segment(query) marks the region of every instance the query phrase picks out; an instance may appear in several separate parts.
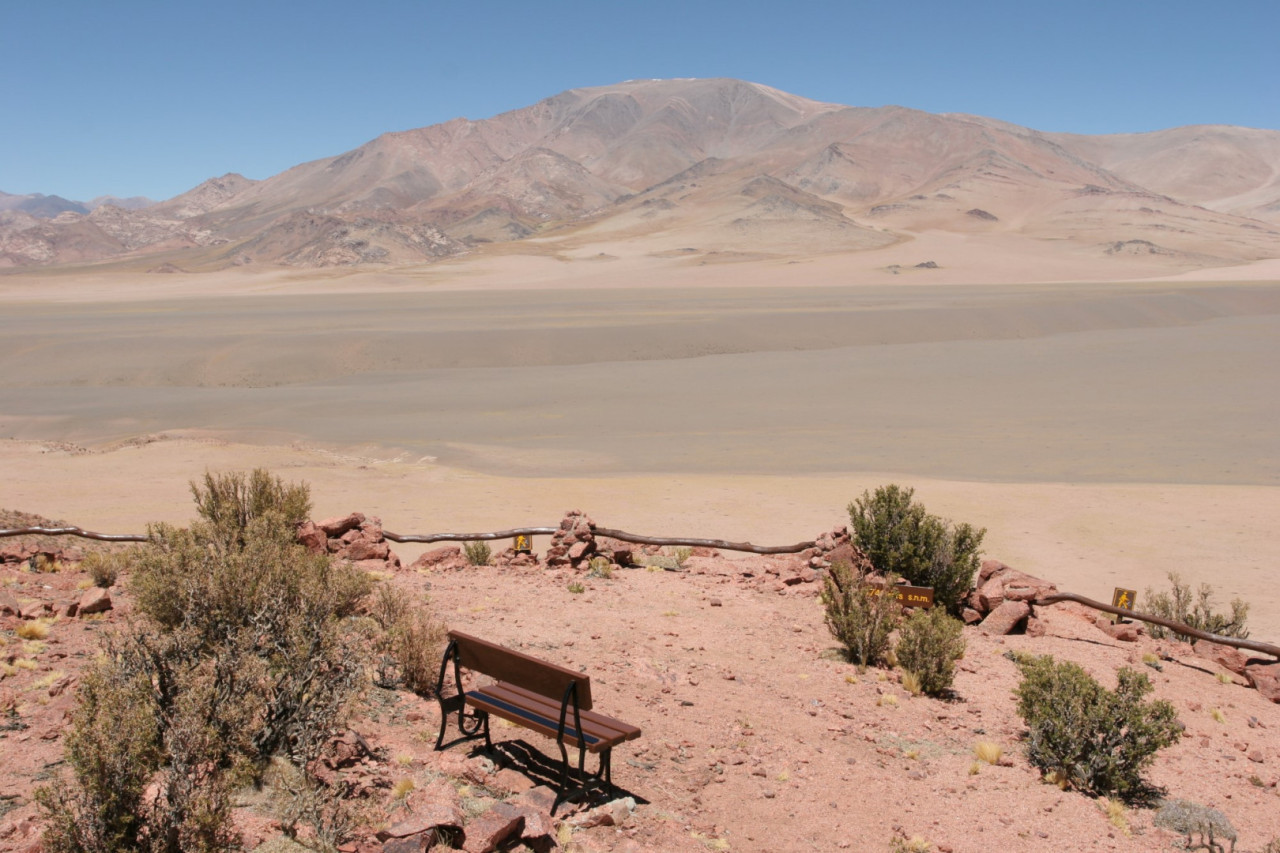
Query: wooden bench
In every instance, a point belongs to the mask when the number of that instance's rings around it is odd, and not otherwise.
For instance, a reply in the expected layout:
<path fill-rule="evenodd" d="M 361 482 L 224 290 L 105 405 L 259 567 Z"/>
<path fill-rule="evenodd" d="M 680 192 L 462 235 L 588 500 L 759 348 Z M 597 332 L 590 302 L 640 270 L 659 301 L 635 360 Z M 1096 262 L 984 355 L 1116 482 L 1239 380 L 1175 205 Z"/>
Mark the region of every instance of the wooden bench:
<path fill-rule="evenodd" d="M 487 748 L 493 749 L 489 728 L 489 716 L 493 714 L 556 740 L 562 756 L 561 789 L 557 802 L 602 783 L 606 792 L 612 794 L 611 751 L 614 745 L 640 737 L 641 729 L 593 711 L 589 676 L 457 631 L 450 631 L 437 683 L 442 719 L 436 749 L 442 750 L 450 714 L 456 713 L 461 736 L 450 744 L 483 736 Z M 496 682 L 464 692 L 461 675 L 462 668 L 494 678 Z M 579 749 L 577 773 L 580 784 L 572 790 L 568 789 L 570 769 L 567 746 Z M 585 758 L 587 751 L 599 755 L 599 768 L 594 774 L 585 774 Z M 445 679 L 452 662 L 456 695 L 444 698 Z"/>

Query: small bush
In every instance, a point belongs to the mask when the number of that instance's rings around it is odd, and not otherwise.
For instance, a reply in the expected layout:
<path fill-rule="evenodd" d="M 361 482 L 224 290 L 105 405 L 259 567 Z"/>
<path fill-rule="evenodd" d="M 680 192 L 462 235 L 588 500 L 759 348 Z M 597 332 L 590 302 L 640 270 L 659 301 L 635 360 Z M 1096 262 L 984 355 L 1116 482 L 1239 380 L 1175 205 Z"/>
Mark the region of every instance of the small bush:
<path fill-rule="evenodd" d="M 1147 613 L 1184 624 L 1189 627 L 1226 637 L 1243 639 L 1248 637 L 1247 620 L 1249 605 L 1238 597 L 1231 602 L 1231 615 L 1213 612 L 1212 589 L 1210 585 L 1202 583 L 1194 597 L 1191 589 L 1175 571 L 1167 574 L 1172 588 L 1168 591 L 1154 592 L 1149 586 L 1144 592 Z M 1191 637 L 1152 623 L 1148 628 L 1153 637 L 1164 638 L 1173 632 L 1179 640 L 1190 641 Z"/>
<path fill-rule="evenodd" d="M 921 691 L 932 696 L 940 695 L 951 687 L 955 673 L 955 662 L 964 655 L 963 623 L 939 609 L 915 610 L 903 623 L 895 650 L 899 666 L 918 677 Z"/>
<path fill-rule="evenodd" d="M 874 494 L 868 492 L 849 506 L 853 543 L 866 554 L 877 572 L 901 576 L 911 584 L 933 588 L 935 600 L 953 615 L 958 615 L 978 569 L 981 543 L 986 531 L 967 524 L 954 525 L 925 511 L 923 506 L 913 501 L 914 490 L 892 484 L 877 488 Z"/>
<path fill-rule="evenodd" d="M 389 651 L 399 665 L 401 680 L 405 687 L 418 695 L 433 696 L 437 685 L 437 668 L 440 663 L 448 628 L 425 606 L 416 606 L 408 609 L 389 631 L 390 638 Z"/>
<path fill-rule="evenodd" d="M 1072 786 L 1094 796 L 1113 795 L 1127 802 L 1146 802 L 1159 791 L 1143 781 L 1140 774 L 1158 750 L 1176 742 L 1182 730 L 1172 705 L 1165 700 L 1141 701 L 1153 689 L 1145 675 L 1125 667 L 1118 671 L 1118 688 L 1114 691 L 1107 690 L 1075 663 L 1054 661 L 1049 655 L 1017 663 L 1024 678 L 1016 690 L 1018 710 L 1029 729 L 1027 751 L 1031 763 L 1047 774 L 1058 773 Z"/>
<path fill-rule="evenodd" d="M 1200 849 L 1222 852 L 1223 847 L 1219 840 L 1224 839 L 1231 841 L 1233 850 L 1237 835 L 1228 817 L 1219 810 L 1183 799 L 1173 799 L 1162 803 L 1153 820 L 1154 825 L 1185 836 L 1185 850 Z M 1200 836 L 1193 846 L 1193 834 Z"/>
<path fill-rule="evenodd" d="M 575 594 L 582 594 L 585 590 L 585 586 L 581 583 L 577 581 L 573 581 L 568 584 L 567 588 L 570 593 Z"/>
<path fill-rule="evenodd" d="M 826 613 L 825 621 L 832 634 L 843 646 L 847 657 L 863 667 L 881 664 L 886 660 L 889 651 L 890 635 L 900 620 L 901 604 L 894 595 L 883 594 L 880 587 L 872 583 L 865 569 L 854 570 L 845 562 L 835 562 L 825 576 L 822 598 Z M 892 585 L 894 578 L 889 577 L 885 582 Z"/>
<path fill-rule="evenodd" d="M 612 564 L 608 558 L 602 556 L 592 557 L 590 564 L 590 570 L 588 574 L 589 577 L 603 579 L 612 579 L 613 575 Z"/>
<path fill-rule="evenodd" d="M 117 582 L 121 569 L 126 563 L 126 558 L 117 552 L 94 551 L 87 554 L 85 558 L 81 563 L 80 568 L 89 574 L 94 586 L 104 588 L 110 588 Z"/>
<path fill-rule="evenodd" d="M 484 566 L 488 565 L 491 558 L 491 548 L 487 542 L 483 541 L 470 541 L 464 543 L 464 554 L 469 564 L 473 566 Z"/>

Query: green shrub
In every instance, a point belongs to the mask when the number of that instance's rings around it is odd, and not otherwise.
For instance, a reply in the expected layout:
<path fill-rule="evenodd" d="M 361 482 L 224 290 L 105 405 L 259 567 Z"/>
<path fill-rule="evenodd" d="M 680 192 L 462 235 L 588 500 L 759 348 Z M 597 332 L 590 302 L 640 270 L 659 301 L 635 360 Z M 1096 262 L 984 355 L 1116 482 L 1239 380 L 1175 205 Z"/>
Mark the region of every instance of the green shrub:
<path fill-rule="evenodd" d="M 1189 585 L 1182 582 L 1181 576 L 1175 572 L 1169 572 L 1167 576 L 1172 588 L 1167 592 L 1154 592 L 1149 586 L 1145 591 L 1144 612 L 1184 624 L 1189 627 L 1226 637 L 1247 638 L 1249 634 L 1246 623 L 1249 605 L 1239 598 L 1232 600 L 1230 616 L 1213 612 L 1211 585 L 1201 583 L 1197 594 L 1194 598 Z M 1163 638 L 1174 632 L 1179 640 L 1188 641 L 1191 637 L 1152 623 L 1148 628 L 1153 637 Z"/>
<path fill-rule="evenodd" d="M 473 566 L 484 566 L 488 565 L 491 557 L 491 548 L 487 542 L 483 541 L 471 541 L 464 543 L 464 550 L 465 556 L 469 564 Z"/>
<path fill-rule="evenodd" d="M 202 518 L 188 530 L 160 524 L 149 528 L 150 542 L 130 552 L 130 590 L 135 598 L 135 617 L 125 632 L 107 637 L 104 654 L 88 671 L 80 705 L 66 742 L 74 778 L 40 793 L 51 829 L 45 847 L 52 852 L 143 849 L 128 840 L 141 837 L 153 853 L 228 850 L 238 845 L 230 819 L 231 792 L 236 785 L 259 776 L 268 759 L 279 755 L 304 768 L 341 724 L 366 679 L 370 651 L 351 619 L 371 590 L 370 577 L 346 564 L 311 554 L 294 540 L 298 515 L 309 505 L 306 486 L 286 486 L 259 471 L 251 478 L 206 475 L 204 488 L 192 486 Z M 142 803 L 138 786 L 154 782 L 160 794 Z"/>
<path fill-rule="evenodd" d="M 936 602 L 941 604 L 953 615 L 958 615 L 978 569 L 981 543 L 986 531 L 964 523 L 955 525 L 927 513 L 922 505 L 913 502 L 914 490 L 891 484 L 877 488 L 874 494 L 867 492 L 848 507 L 854 544 L 865 553 L 878 572 L 896 574 L 914 585 L 933 587 Z"/>
<path fill-rule="evenodd" d="M 1108 691 L 1078 665 L 1070 662 L 1056 662 L 1050 655 L 1017 661 L 1024 678 L 1016 690 L 1019 712 L 1029 728 L 1028 755 L 1032 764 L 1048 774 L 1056 774 L 1080 790 L 1095 796 L 1115 796 L 1130 803 L 1148 801 L 1159 791 L 1142 780 L 1140 775 L 1158 750 L 1176 742 L 1182 729 L 1172 705 L 1165 700 L 1141 701 L 1152 689 L 1146 676 L 1128 668 L 1119 669 L 1117 690 Z"/>
<path fill-rule="evenodd" d="M 863 667 L 882 664 L 888 655 L 890 635 L 899 622 L 902 608 L 895 595 L 881 594 L 880 586 L 872 582 L 865 568 L 853 569 L 845 562 L 835 562 L 825 576 L 822 599 L 825 609 L 825 621 L 832 634 L 844 647 L 846 656 Z M 896 580 L 891 575 L 885 582 L 891 584 Z"/>
<path fill-rule="evenodd" d="M 950 688 L 954 680 L 955 662 L 964 655 L 963 623 L 939 609 L 915 610 L 903 623 L 895 650 L 899 666 L 919 679 L 920 689 L 928 695 L 939 696 Z"/>

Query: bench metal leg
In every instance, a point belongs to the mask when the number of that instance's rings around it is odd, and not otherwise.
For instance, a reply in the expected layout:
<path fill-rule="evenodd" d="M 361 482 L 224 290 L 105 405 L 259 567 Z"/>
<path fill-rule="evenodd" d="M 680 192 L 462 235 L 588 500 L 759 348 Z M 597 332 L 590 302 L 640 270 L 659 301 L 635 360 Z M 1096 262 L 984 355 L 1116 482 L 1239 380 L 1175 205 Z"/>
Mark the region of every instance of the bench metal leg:
<path fill-rule="evenodd" d="M 580 749 L 576 777 L 577 785 L 570 787 L 570 779 L 574 775 L 571 770 L 567 751 L 563 742 L 558 742 L 562 757 L 562 767 L 559 793 L 551 812 L 553 816 L 556 808 L 562 802 L 568 801 L 580 794 L 585 794 L 598 786 L 609 797 L 613 797 L 617 790 L 611 780 L 611 747 L 603 749 L 599 755 L 599 767 L 595 773 L 588 774 L 585 769 L 586 750 Z"/>
<path fill-rule="evenodd" d="M 436 752 L 443 748 L 445 735 L 448 726 L 450 714 L 456 713 L 461 737 L 457 740 L 468 740 L 483 736 L 488 750 L 492 750 L 493 746 L 490 738 L 489 713 L 479 709 L 468 711 L 465 705 L 465 695 L 458 695 L 439 700 L 441 711 L 441 726 L 435 747 Z"/>

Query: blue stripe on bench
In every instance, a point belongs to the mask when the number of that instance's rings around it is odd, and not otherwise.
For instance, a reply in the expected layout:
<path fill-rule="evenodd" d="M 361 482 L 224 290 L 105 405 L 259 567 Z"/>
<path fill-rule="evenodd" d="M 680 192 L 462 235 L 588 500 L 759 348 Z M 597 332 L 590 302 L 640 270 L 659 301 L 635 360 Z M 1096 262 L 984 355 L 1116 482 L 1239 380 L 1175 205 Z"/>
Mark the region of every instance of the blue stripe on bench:
<path fill-rule="evenodd" d="M 473 696 L 522 718 L 558 730 L 559 721 L 520 707 L 482 692 L 473 690 L 465 694 L 469 697 Z M 580 736 L 571 723 L 572 718 L 571 713 L 567 716 L 565 734 L 587 744 L 589 746 L 599 742 L 601 738 L 584 733 Z"/>

